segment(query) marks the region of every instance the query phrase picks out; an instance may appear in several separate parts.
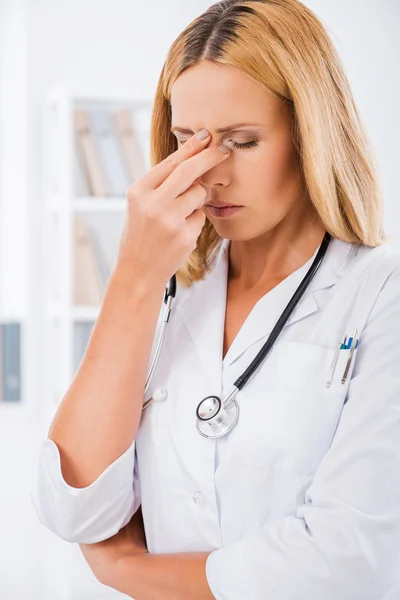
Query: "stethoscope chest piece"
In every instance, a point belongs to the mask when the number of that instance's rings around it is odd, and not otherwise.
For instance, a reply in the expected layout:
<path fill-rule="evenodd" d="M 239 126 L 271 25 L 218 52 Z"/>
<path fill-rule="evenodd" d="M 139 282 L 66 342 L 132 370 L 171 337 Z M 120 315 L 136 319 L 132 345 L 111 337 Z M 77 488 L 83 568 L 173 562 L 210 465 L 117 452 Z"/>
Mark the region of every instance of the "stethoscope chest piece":
<path fill-rule="evenodd" d="M 229 432 L 234 427 L 238 420 L 239 414 L 239 405 L 235 402 L 231 402 L 229 409 L 223 405 L 221 399 L 217 396 L 212 395 L 205 398 L 200 402 L 196 410 L 196 427 L 198 431 L 203 437 L 210 438 L 217 438 L 222 436 Z"/>

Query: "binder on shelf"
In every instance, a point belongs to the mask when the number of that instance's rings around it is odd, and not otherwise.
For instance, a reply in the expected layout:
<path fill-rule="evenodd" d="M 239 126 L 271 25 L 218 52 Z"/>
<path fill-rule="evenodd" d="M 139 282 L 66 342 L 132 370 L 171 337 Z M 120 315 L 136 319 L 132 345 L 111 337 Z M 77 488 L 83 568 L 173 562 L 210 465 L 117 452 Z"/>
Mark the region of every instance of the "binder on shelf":
<path fill-rule="evenodd" d="M 92 245 L 101 277 L 102 284 L 104 291 L 106 286 L 111 272 L 111 268 L 100 240 L 100 237 L 93 226 L 88 222 L 86 222 L 86 226 Z"/>
<path fill-rule="evenodd" d="M 96 145 L 92 130 L 90 121 L 87 110 L 83 109 L 75 109 L 74 113 L 77 144 L 81 152 L 83 159 L 83 165 L 91 195 L 98 197 L 104 197 L 109 195 L 109 190 L 102 166 L 98 149 Z"/>
<path fill-rule="evenodd" d="M 86 174 L 83 165 L 83 158 L 81 146 L 80 144 L 76 143 L 75 148 L 74 162 L 75 164 L 75 192 L 78 197 L 86 197 L 91 195 Z"/>
<path fill-rule="evenodd" d="M 77 305 L 97 305 L 101 304 L 104 294 L 104 287 L 102 281 L 102 277 L 99 265 L 96 259 L 92 238 L 87 227 L 83 217 L 76 215 L 74 225 L 75 252 L 74 255 L 74 303 Z"/>
<path fill-rule="evenodd" d="M 150 168 L 150 154 L 151 146 L 150 142 L 151 134 L 151 120 L 152 108 L 150 104 L 146 106 L 137 106 L 132 114 L 132 118 L 137 132 L 137 137 L 141 143 L 146 170 Z"/>
<path fill-rule="evenodd" d="M 1 378 L 1 401 L 4 403 L 13 403 L 21 401 L 21 352 L 20 333 L 21 327 L 19 322 L 9 322 L 0 324 L 0 340 L 1 344 L 0 349 L 1 368 L 0 366 Z"/>
<path fill-rule="evenodd" d="M 114 213 L 108 213 L 92 211 L 85 214 L 85 219 L 86 225 L 92 238 L 92 244 L 98 263 L 100 271 L 103 275 L 103 280 L 107 283 L 113 268 L 115 267 L 118 256 L 120 241 L 124 223 L 124 216 L 122 212 Z"/>
<path fill-rule="evenodd" d="M 129 173 L 123 153 L 122 146 L 113 124 L 112 116 L 110 110 L 100 109 L 93 109 L 89 111 L 89 118 L 95 142 L 98 149 L 105 178 L 110 195 L 124 197 L 131 182 Z"/>
<path fill-rule="evenodd" d="M 138 131 L 137 131 L 130 109 L 122 109 L 115 112 L 113 116 L 114 120 L 115 128 L 119 137 L 122 148 L 123 148 L 124 156 L 129 172 L 131 182 L 145 174 L 146 170 L 146 166 L 142 149 L 140 144 Z"/>

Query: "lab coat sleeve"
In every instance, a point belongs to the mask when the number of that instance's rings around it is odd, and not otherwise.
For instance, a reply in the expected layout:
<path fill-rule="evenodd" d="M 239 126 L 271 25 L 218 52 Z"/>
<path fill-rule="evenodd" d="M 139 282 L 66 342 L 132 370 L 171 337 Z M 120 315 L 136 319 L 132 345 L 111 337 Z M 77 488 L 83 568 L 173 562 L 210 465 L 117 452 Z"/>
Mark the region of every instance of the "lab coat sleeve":
<path fill-rule="evenodd" d="M 380 600 L 394 587 L 400 564 L 400 269 L 396 267 L 386 281 L 377 298 L 364 329 L 347 398 L 331 447 L 321 462 L 305 495 L 305 502 L 294 515 L 271 521 L 232 544 L 213 551 L 206 560 L 206 576 L 215 600 L 301 600 Z"/>
<path fill-rule="evenodd" d="M 65 541 L 79 543 L 95 543 L 110 538 L 129 522 L 141 504 L 141 496 L 136 451 L 136 440 L 134 439 L 128 449 L 119 457 L 91 484 L 84 488 L 74 488 L 65 481 L 62 475 L 60 453 L 57 445 L 53 440 L 47 439 L 43 441 L 39 456 L 37 471 L 31 486 L 31 499 L 39 519 L 46 527 Z M 154 355 L 164 315 L 164 303 L 162 302 L 159 313 L 149 361 L 150 366 Z"/>
<path fill-rule="evenodd" d="M 128 522 L 139 507 L 141 502 L 139 482 L 135 457 L 135 439 L 127 450 L 118 458 L 89 486 L 82 488 L 74 488 L 65 481 L 62 475 L 59 449 L 54 441 L 47 439 L 42 443 L 36 476 L 31 487 L 31 499 L 39 519 L 47 528 L 65 541 L 79 543 L 93 543 L 107 539 L 115 534 Z"/>

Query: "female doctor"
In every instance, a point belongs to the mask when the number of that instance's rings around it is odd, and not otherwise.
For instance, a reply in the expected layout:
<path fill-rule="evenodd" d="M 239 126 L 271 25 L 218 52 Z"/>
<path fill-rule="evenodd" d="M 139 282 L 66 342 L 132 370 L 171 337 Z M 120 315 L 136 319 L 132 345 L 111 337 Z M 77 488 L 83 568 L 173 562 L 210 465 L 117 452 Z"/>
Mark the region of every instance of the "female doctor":
<path fill-rule="evenodd" d="M 388 250 L 383 232 L 382 202 L 371 152 L 340 61 L 322 25 L 308 8 L 294 0 L 223 0 L 193 21 L 172 45 L 160 77 L 152 113 L 152 169 L 128 188 L 126 217 L 117 260 L 83 361 L 58 409 L 42 447 L 32 498 L 40 520 L 63 540 L 79 543 L 86 559 L 100 582 L 139 600 L 301 600 L 379 600 L 392 588 L 400 558 L 400 258 Z M 161 351 L 157 351 L 157 340 L 164 333 Z M 157 363 L 148 382 L 149 366 Z"/>

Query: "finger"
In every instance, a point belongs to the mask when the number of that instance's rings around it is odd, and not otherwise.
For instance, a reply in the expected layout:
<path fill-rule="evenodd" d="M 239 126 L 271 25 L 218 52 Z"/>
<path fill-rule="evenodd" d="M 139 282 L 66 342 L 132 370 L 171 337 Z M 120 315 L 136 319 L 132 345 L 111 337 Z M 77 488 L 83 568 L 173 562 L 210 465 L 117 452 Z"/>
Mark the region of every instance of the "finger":
<path fill-rule="evenodd" d="M 204 149 L 210 139 L 210 135 L 207 131 L 208 134 L 206 138 L 202 140 L 196 139 L 196 134 L 194 135 L 178 149 L 152 168 L 148 173 L 143 176 L 143 183 L 151 189 L 157 189 L 176 168 L 180 163 Z"/>
<path fill-rule="evenodd" d="M 199 209 L 195 209 L 186 219 L 186 224 L 194 234 L 200 235 L 202 229 L 204 225 L 206 220 L 206 216 L 203 210 Z"/>
<path fill-rule="evenodd" d="M 198 154 L 190 157 L 180 164 L 167 178 L 158 188 L 159 194 L 165 194 L 174 198 L 183 193 L 203 174 L 230 156 L 230 151 L 226 152 L 222 152 L 218 146 L 215 146 L 206 148 Z"/>
<path fill-rule="evenodd" d="M 208 194 L 204 187 L 200 184 L 196 182 L 183 194 L 178 197 L 179 202 L 174 202 L 174 206 L 171 210 L 178 214 L 180 220 L 185 219 L 196 210 L 201 210 L 204 204 Z"/>

